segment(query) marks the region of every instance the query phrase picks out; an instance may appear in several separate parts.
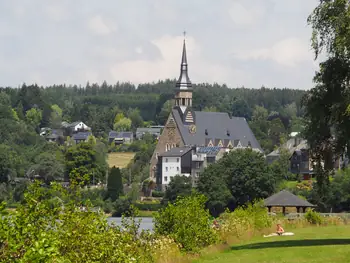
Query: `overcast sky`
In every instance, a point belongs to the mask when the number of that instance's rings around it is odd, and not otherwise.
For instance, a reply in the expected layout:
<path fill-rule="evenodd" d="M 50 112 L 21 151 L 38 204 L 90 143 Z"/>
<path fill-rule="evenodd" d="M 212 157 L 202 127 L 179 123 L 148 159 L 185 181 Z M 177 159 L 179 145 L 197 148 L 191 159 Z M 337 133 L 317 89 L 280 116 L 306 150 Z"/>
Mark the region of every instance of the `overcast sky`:
<path fill-rule="evenodd" d="M 135 83 L 156 81 L 162 79 L 178 77 L 183 37 L 182 32 L 186 30 L 189 70 L 190 77 L 193 82 L 225 83 L 230 87 L 244 86 L 250 88 L 259 88 L 263 85 L 269 87 L 307 89 L 312 88 L 312 78 L 318 66 L 313 60 L 313 54 L 310 48 L 311 29 L 306 22 L 307 17 L 317 4 L 317 0 L 100 0 L 2 0 L 0 4 L 0 86 L 17 86 L 23 82 L 30 84 L 34 82 L 40 85 L 61 84 L 86 84 L 87 81 L 99 83 L 106 79 L 109 84 L 119 81 L 129 81 Z"/>

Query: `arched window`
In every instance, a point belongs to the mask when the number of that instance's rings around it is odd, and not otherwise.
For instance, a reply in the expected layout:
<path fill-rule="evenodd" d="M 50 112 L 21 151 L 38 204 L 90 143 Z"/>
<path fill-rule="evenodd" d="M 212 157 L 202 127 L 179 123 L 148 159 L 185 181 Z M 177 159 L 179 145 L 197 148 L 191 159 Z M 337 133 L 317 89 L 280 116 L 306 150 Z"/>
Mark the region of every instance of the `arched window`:
<path fill-rule="evenodd" d="M 175 145 L 177 144 L 173 143 L 171 148 L 175 148 L 177 146 Z"/>
<path fill-rule="evenodd" d="M 165 150 L 166 152 L 170 150 L 170 145 L 167 143 L 165 147 Z"/>

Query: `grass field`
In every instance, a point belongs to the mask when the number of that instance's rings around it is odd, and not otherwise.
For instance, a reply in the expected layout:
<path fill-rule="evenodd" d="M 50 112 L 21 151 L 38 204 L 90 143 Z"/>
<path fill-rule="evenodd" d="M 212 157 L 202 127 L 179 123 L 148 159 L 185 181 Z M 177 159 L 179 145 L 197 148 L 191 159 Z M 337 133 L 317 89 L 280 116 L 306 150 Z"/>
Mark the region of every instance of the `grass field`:
<path fill-rule="evenodd" d="M 121 168 L 125 168 L 133 158 L 135 154 L 136 153 L 128 152 L 117 152 L 115 153 L 109 153 L 108 156 L 108 161 L 109 167 L 111 167 L 115 166 Z"/>
<path fill-rule="evenodd" d="M 233 246 L 225 252 L 209 255 L 193 262 L 200 263 L 227 263 L 231 262 L 254 263 L 258 262 L 277 263 L 317 262 L 338 263 L 350 262 L 350 226 L 331 226 L 327 227 L 314 227 L 295 229 L 291 230 L 295 233 L 295 236 L 287 236 L 253 239 L 252 241 Z"/>

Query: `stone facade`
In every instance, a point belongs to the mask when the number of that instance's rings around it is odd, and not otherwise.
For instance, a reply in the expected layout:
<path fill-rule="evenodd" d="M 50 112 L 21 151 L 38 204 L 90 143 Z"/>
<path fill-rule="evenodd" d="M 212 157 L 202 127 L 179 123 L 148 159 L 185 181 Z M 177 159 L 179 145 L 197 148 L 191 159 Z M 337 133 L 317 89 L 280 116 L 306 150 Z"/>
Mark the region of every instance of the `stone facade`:
<path fill-rule="evenodd" d="M 154 152 L 151 158 L 150 165 L 150 175 L 151 179 L 155 181 L 158 158 L 159 155 L 175 147 L 180 147 L 184 146 L 184 142 L 183 141 L 177 125 L 174 119 L 172 114 L 170 114 L 165 126 L 160 136 Z"/>

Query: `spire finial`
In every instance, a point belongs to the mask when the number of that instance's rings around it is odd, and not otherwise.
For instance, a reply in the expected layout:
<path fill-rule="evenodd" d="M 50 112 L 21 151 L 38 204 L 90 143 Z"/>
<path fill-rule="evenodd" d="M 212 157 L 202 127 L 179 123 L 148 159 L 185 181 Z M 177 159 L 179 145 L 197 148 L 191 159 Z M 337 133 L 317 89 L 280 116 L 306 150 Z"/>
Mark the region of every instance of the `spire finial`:
<path fill-rule="evenodd" d="M 186 31 L 185 30 L 183 31 L 184 41 L 186 38 Z"/>

